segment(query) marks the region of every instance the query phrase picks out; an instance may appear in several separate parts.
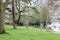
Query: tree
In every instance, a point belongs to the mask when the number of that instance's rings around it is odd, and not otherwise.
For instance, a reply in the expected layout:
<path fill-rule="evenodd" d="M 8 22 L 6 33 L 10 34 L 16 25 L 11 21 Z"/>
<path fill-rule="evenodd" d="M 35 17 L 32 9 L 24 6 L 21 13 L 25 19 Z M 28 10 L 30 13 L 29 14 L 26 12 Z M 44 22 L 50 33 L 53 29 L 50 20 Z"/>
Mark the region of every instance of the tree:
<path fill-rule="evenodd" d="M 49 12 L 47 6 L 42 6 L 41 10 L 41 14 L 40 18 L 41 20 L 40 21 L 44 24 L 42 25 L 46 28 L 45 26 L 50 23 L 51 20 L 50 19 Z"/>
<path fill-rule="evenodd" d="M 23 9 L 24 11 L 27 5 L 28 7 L 28 4 L 31 3 L 29 2 L 33 0 L 21 0 L 26 4 Z M 28 28 L 29 23 L 30 22 L 26 20 L 24 24 L 25 24 L 26 28 Z M 28 9 L 27 8 L 27 10 L 28 10 Z"/>
<path fill-rule="evenodd" d="M 14 4 L 14 0 L 12 0 L 12 10 L 13 22 L 13 28 L 16 29 L 15 18 L 15 11 Z"/>
<path fill-rule="evenodd" d="M 19 24 L 21 17 L 21 12 L 22 12 L 24 11 L 20 11 L 20 0 L 15 0 L 16 9 L 18 10 L 19 15 L 17 16 L 19 16 L 17 20 L 16 19 L 16 24 Z M 17 8 L 17 6 L 18 6 L 18 7 Z"/>
<path fill-rule="evenodd" d="M 48 7 L 50 14 L 51 18 L 51 22 L 56 22 L 59 18 L 60 14 L 59 16 L 60 12 L 60 0 L 48 0 Z M 59 21 L 58 20 L 58 22 L 59 22 Z"/>
<path fill-rule="evenodd" d="M 5 16 L 3 10 L 3 0 L 0 0 L 0 33 L 5 33 L 6 32 L 4 26 L 5 28 L 4 16 Z"/>
<path fill-rule="evenodd" d="M 5 28 L 5 9 L 9 2 L 9 0 L 6 0 L 6 2 L 3 2 L 3 0 L 0 0 L 0 34 L 6 33 Z"/>

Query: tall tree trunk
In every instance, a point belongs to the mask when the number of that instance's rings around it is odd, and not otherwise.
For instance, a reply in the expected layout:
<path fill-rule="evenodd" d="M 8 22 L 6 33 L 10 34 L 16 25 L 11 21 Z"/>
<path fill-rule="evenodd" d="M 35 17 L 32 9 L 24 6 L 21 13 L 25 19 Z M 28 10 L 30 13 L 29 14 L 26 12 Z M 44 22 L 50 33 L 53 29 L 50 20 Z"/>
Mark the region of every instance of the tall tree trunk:
<path fill-rule="evenodd" d="M 15 0 L 16 4 L 16 7 L 18 11 L 19 15 L 18 19 L 16 20 L 16 24 L 19 24 L 21 17 L 21 12 L 23 11 L 20 11 L 20 0 Z M 19 8 L 17 8 L 18 5 Z"/>
<path fill-rule="evenodd" d="M 19 10 L 18 11 L 19 13 L 18 24 L 21 18 L 20 6 L 20 0 L 19 0 L 18 4 L 19 2 Z"/>
<path fill-rule="evenodd" d="M 21 17 L 21 15 L 19 11 L 19 16 L 17 20 L 16 19 L 16 24 L 19 24 Z"/>
<path fill-rule="evenodd" d="M 14 4 L 14 0 L 12 0 L 12 10 L 13 22 L 13 28 L 16 29 L 15 20 L 15 11 Z"/>
<path fill-rule="evenodd" d="M 5 28 L 5 9 L 3 5 L 4 5 L 3 2 L 3 0 L 0 0 L 0 34 L 6 33 Z"/>
<path fill-rule="evenodd" d="M 20 0 L 18 0 L 18 5 L 19 9 L 16 7 L 18 10 L 19 16 L 16 22 L 17 22 L 18 25 L 21 18 L 21 14 L 20 7 Z M 17 3 L 16 2 L 16 4 L 17 4 Z"/>

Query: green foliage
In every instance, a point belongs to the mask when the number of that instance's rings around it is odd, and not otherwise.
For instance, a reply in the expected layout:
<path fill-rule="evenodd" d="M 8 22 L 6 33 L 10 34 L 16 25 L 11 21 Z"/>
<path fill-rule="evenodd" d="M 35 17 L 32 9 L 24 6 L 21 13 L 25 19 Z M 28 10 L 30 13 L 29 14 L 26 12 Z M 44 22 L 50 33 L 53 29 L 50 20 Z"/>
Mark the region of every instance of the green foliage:
<path fill-rule="evenodd" d="M 6 8 L 6 10 L 10 10 L 10 8 Z"/>
<path fill-rule="evenodd" d="M 52 32 L 41 31 L 38 29 L 34 28 L 30 28 L 26 29 L 26 28 L 22 26 L 17 29 L 12 29 L 11 25 L 10 27 L 9 25 L 7 28 L 6 26 L 7 32 L 8 30 L 9 36 L 8 34 L 4 34 L 0 35 L 0 40 L 60 40 L 60 35 L 58 34 L 50 33 Z"/>
<path fill-rule="evenodd" d="M 28 20 L 29 22 L 36 23 L 38 21 L 39 22 L 40 21 L 40 12 L 37 9 L 36 7 L 27 6 L 23 7 L 24 13 L 26 12 L 29 13 L 28 15 L 25 15 L 23 18 L 20 19 L 23 21 L 23 20 L 25 21 L 25 20 Z M 29 16 L 30 13 L 32 13 L 32 16 Z M 31 11 L 33 11 L 31 12 Z M 32 12 L 33 12 L 33 13 Z"/>
<path fill-rule="evenodd" d="M 24 7 L 23 8 L 24 12 L 28 12 L 29 11 L 29 7 L 36 15 L 40 15 L 41 14 L 37 9 L 36 7 L 26 6 Z"/>
<path fill-rule="evenodd" d="M 34 11 L 35 13 L 40 14 L 40 13 L 37 9 L 36 7 L 31 7 Z"/>
<path fill-rule="evenodd" d="M 31 1 L 32 0 L 22 0 L 22 1 L 27 3 Z"/>

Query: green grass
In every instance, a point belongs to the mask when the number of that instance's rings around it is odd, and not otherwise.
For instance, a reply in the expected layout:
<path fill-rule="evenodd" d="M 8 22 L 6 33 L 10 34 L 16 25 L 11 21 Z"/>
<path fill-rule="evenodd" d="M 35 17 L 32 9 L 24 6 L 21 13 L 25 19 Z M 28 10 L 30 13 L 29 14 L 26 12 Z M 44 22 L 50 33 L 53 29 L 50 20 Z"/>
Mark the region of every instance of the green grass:
<path fill-rule="evenodd" d="M 7 31 L 9 34 L 0 34 L 0 40 L 60 40 L 60 34 L 56 34 L 51 32 L 42 31 L 38 29 L 34 28 L 28 28 L 28 29 L 24 27 L 20 27 L 17 29 L 12 29 L 12 27 L 6 27 Z"/>

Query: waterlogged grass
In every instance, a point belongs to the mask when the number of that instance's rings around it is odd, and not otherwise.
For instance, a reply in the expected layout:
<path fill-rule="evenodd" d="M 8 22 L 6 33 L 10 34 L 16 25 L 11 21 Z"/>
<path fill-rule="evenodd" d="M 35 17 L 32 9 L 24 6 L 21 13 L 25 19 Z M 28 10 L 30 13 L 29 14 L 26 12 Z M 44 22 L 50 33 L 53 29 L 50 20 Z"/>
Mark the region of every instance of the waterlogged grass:
<path fill-rule="evenodd" d="M 6 28 L 8 33 L 10 34 L 0 34 L 0 40 L 60 40 L 60 34 L 51 33 L 51 32 L 42 31 L 38 29 L 34 28 L 30 28 L 20 27 L 16 29 L 13 29 L 10 25 L 10 27 L 7 26 Z"/>

